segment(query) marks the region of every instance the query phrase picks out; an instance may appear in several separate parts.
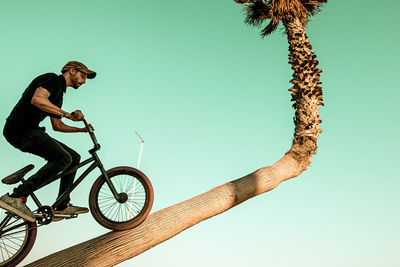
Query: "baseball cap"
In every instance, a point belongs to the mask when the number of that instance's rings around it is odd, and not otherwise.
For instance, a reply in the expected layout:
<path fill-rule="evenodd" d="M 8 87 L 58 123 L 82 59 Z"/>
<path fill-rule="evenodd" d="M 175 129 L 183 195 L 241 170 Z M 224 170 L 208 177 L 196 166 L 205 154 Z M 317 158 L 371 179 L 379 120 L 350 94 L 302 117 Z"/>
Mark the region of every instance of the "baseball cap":
<path fill-rule="evenodd" d="M 66 64 L 65 64 L 61 71 L 61 73 L 63 73 L 67 72 L 70 68 L 73 68 L 86 74 L 88 79 L 92 79 L 95 78 L 96 74 L 97 73 L 89 69 L 82 63 L 78 61 L 70 61 Z"/>

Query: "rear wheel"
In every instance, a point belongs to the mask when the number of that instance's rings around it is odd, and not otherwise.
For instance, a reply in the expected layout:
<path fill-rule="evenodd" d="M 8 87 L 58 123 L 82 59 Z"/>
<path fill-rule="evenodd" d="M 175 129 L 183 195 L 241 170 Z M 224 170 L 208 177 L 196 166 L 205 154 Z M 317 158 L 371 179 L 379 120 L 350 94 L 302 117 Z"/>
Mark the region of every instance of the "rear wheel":
<path fill-rule="evenodd" d="M 27 255 L 30 251 L 35 241 L 37 233 L 36 222 L 28 222 L 17 216 L 10 213 L 4 209 L 0 209 L 0 266 L 15 266 L 23 260 Z"/>
<path fill-rule="evenodd" d="M 95 182 L 92 187 L 89 198 L 90 209 L 93 216 L 98 223 L 107 228 L 117 231 L 131 229 L 143 222 L 149 213 L 152 207 L 154 196 L 152 185 L 146 175 L 136 169 L 129 167 L 117 167 L 107 171 L 107 174 L 119 195 L 118 201 L 114 196 L 104 177 L 100 176 Z"/>

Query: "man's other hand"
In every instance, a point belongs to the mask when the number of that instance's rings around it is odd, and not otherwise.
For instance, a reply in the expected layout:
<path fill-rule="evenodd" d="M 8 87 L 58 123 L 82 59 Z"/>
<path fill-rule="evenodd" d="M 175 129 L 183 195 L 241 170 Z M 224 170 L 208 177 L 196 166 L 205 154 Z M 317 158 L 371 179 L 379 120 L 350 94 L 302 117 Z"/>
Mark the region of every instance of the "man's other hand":
<path fill-rule="evenodd" d="M 67 113 L 67 115 L 65 117 L 71 120 L 76 121 L 82 121 L 84 118 L 84 116 L 80 110 L 75 110 L 75 111 L 71 113 Z"/>

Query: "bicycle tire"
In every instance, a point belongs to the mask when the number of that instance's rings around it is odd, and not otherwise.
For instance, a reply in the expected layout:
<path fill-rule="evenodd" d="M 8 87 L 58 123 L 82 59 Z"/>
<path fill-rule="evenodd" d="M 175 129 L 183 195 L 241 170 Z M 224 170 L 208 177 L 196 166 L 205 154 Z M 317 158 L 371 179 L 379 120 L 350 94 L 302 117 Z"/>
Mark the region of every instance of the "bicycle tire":
<path fill-rule="evenodd" d="M 37 227 L 36 222 L 28 222 L 26 221 L 17 228 L 9 232 L 4 233 L 3 231 L 15 226 L 22 223 L 23 219 L 15 215 L 13 215 L 10 221 L 6 224 L 1 227 L 0 238 L 0 267 L 9 266 L 13 267 L 20 263 L 28 254 L 31 250 L 33 246 L 36 239 L 37 233 Z M 1 209 L 0 214 L 0 223 L 7 217 L 5 216 L 10 216 L 6 210 Z"/>
<path fill-rule="evenodd" d="M 154 197 L 153 188 L 149 180 L 144 173 L 134 168 L 123 166 L 111 169 L 106 172 L 113 184 L 119 194 L 124 193 L 129 197 L 123 204 L 118 202 L 113 195 L 103 175 L 97 178 L 91 189 L 89 197 L 89 204 L 92 215 L 99 224 L 109 229 L 116 231 L 120 231 L 134 228 L 144 221 L 152 208 Z"/>

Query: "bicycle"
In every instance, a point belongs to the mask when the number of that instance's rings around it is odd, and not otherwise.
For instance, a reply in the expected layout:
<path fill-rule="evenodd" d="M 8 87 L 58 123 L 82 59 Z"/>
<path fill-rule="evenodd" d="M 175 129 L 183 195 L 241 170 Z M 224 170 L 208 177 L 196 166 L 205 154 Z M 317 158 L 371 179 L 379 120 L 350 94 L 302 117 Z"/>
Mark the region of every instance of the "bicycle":
<path fill-rule="evenodd" d="M 0 253 L 1 259 L 0 266 L 15 266 L 25 258 L 33 246 L 36 238 L 38 227 L 51 223 L 55 218 L 62 219 L 76 218 L 79 215 L 71 215 L 55 214 L 54 210 L 95 168 L 100 168 L 101 175 L 95 181 L 91 188 L 89 196 L 89 203 L 90 211 L 95 220 L 102 226 L 115 231 L 127 230 L 136 227 L 145 220 L 152 207 L 154 196 L 152 185 L 150 181 L 145 174 L 135 168 L 124 166 L 116 167 L 106 171 L 103 166 L 96 152 L 100 149 L 100 145 L 97 141 L 93 127 L 84 120 L 83 121 L 94 145 L 89 151 L 91 157 L 79 164 L 71 170 L 62 172 L 55 177 L 54 180 L 79 169 L 88 164 L 93 162 L 81 175 L 51 206 L 42 204 L 33 192 L 30 196 L 38 208 L 33 211 L 36 218 L 36 222 L 28 222 L 6 210 L 0 209 Z M 24 177 L 26 173 L 33 169 L 34 165 L 31 164 L 2 179 L 2 182 L 6 184 L 14 184 L 20 182 L 25 182 Z"/>

